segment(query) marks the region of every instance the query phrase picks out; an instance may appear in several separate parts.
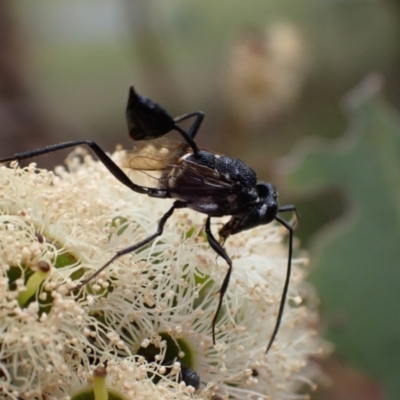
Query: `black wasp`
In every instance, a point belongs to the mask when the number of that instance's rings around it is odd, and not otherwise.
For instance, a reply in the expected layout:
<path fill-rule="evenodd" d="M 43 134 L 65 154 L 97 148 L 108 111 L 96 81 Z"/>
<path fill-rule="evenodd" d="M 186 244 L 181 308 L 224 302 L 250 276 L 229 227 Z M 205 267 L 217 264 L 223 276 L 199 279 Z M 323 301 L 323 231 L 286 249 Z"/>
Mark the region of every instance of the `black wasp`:
<path fill-rule="evenodd" d="M 211 231 L 211 217 L 231 216 L 230 220 L 218 231 L 222 245 L 229 236 L 276 220 L 289 231 L 289 244 L 287 270 L 277 320 L 266 351 L 268 352 L 277 334 L 281 321 L 289 285 L 293 247 L 293 227 L 277 214 L 292 211 L 297 215 L 296 208 L 292 205 L 278 207 L 276 190 L 272 184 L 258 181 L 255 172 L 240 160 L 199 149 L 194 140 L 204 117 L 203 112 L 197 111 L 173 119 L 162 107 L 153 101 L 136 93 L 132 86 L 129 92 L 126 114 L 130 137 L 137 141 L 147 141 L 152 145 L 161 140 L 168 140 L 162 137 L 174 129 L 182 136 L 184 142 L 165 155 L 158 154 L 158 159 L 151 160 L 142 169 L 162 170 L 156 187 L 146 187 L 135 184 L 128 177 L 95 142 L 88 140 L 81 140 L 66 142 L 0 159 L 0 163 L 23 160 L 80 145 L 88 145 L 98 158 L 119 181 L 134 191 L 151 197 L 176 199 L 172 206 L 159 221 L 156 232 L 140 242 L 119 251 L 96 272 L 81 284 L 86 284 L 118 258 L 136 250 L 147 244 L 163 233 L 164 225 L 176 209 L 189 208 L 207 215 L 205 231 L 209 243 L 213 250 L 226 261 L 229 267 L 220 289 L 219 302 L 212 323 L 212 336 L 215 344 L 215 325 L 230 278 L 232 270 L 232 261 Z M 177 124 L 190 118 L 195 118 L 189 129 L 185 130 Z"/>

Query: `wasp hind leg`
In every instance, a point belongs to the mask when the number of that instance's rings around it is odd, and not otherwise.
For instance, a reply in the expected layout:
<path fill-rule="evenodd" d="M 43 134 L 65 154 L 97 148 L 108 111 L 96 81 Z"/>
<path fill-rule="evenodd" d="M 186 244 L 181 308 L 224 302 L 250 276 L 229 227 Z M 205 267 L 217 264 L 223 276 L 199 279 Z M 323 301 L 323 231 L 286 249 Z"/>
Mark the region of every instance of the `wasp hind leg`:
<path fill-rule="evenodd" d="M 64 149 L 71 148 L 82 145 L 88 146 L 114 177 L 123 184 L 135 192 L 152 196 L 153 192 L 147 188 L 134 184 L 123 171 L 104 151 L 101 147 L 94 142 L 89 140 L 77 140 L 49 146 L 39 149 L 29 151 L 22 153 L 18 153 L 11 157 L 0 159 L 0 163 L 4 163 L 14 161 L 20 161 L 51 153 L 59 151 Z M 152 197 L 161 197 L 165 198 L 169 197 L 167 193 L 163 194 L 157 193 L 158 195 Z"/>
<path fill-rule="evenodd" d="M 201 125 L 204 118 L 204 113 L 200 111 L 194 112 L 177 117 L 174 121 L 175 123 L 175 127 L 174 129 L 178 131 L 187 143 L 192 149 L 195 155 L 199 150 L 194 140 L 195 137 Z M 186 120 L 192 117 L 196 117 L 194 121 L 187 132 L 176 123 Z"/>
<path fill-rule="evenodd" d="M 190 127 L 188 132 L 187 133 L 188 136 L 192 139 L 194 139 L 201 125 L 204 118 L 204 113 L 201 111 L 196 111 L 178 117 L 174 119 L 175 124 L 182 121 L 186 120 L 192 117 L 196 117 L 194 121 Z"/>

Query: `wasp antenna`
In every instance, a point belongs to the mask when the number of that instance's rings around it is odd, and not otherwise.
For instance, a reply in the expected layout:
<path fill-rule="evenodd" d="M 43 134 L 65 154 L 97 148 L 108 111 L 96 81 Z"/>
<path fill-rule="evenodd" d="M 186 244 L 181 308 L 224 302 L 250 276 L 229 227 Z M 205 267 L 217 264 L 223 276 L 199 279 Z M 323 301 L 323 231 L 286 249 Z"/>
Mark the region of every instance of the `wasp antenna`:
<path fill-rule="evenodd" d="M 285 205 L 287 206 L 282 206 L 278 208 L 278 212 L 286 212 L 290 211 L 294 213 L 296 218 L 295 224 L 291 226 L 294 230 L 298 225 L 300 220 L 300 216 L 295 206 L 293 205 Z"/>
<path fill-rule="evenodd" d="M 283 289 L 279 308 L 278 315 L 274 329 L 270 340 L 266 350 L 266 354 L 267 354 L 273 343 L 277 335 L 279 329 L 283 314 L 285 304 L 289 285 L 291 273 L 291 265 L 293 249 L 293 227 L 286 221 L 278 216 L 275 216 L 275 220 L 285 227 L 289 232 L 289 241 L 288 260 L 286 277 Z M 292 206 L 287 206 L 292 208 L 294 212 L 295 208 Z M 286 209 L 282 211 L 289 211 L 289 209 Z"/>

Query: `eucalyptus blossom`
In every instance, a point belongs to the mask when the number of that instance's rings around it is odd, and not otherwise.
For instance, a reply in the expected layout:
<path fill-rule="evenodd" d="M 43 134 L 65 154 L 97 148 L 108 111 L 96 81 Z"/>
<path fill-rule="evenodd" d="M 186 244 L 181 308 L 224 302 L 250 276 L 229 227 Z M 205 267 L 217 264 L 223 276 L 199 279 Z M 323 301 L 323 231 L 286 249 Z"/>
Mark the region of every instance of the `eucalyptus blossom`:
<path fill-rule="evenodd" d="M 234 262 L 233 272 L 216 325 L 216 344 L 212 342 L 211 325 L 217 306 L 220 286 L 228 268 L 208 245 L 204 230 L 204 215 L 188 210 L 177 210 L 167 223 L 163 234 L 145 247 L 118 259 L 86 285 L 79 285 L 114 255 L 117 250 L 135 243 L 155 232 L 158 220 L 170 205 L 170 201 L 151 198 L 131 191 L 120 183 L 98 162 L 78 150 L 67 159 L 67 167 L 59 167 L 54 172 L 38 169 L 34 163 L 22 169 L 15 165 L 0 167 L 0 392 L 4 399 L 87 399 L 94 393 L 96 400 L 110 398 L 133 399 L 212 399 L 218 397 L 244 399 L 303 399 L 304 385 L 313 387 L 319 372 L 309 358 L 323 351 L 323 343 L 313 328 L 317 325 L 316 297 L 312 288 L 305 280 L 308 261 L 301 251 L 296 251 L 287 303 L 278 336 L 269 352 L 265 352 L 275 324 L 286 272 L 287 258 L 286 230 L 277 224 L 266 225 L 230 237 L 224 247 Z M 124 164 L 125 151 L 118 151 L 112 157 L 120 166 Z M 184 379 L 185 373 L 199 378 L 200 386 Z M 127 171 L 131 180 L 139 179 L 138 172 Z M 218 224 L 212 229 L 217 236 Z"/>

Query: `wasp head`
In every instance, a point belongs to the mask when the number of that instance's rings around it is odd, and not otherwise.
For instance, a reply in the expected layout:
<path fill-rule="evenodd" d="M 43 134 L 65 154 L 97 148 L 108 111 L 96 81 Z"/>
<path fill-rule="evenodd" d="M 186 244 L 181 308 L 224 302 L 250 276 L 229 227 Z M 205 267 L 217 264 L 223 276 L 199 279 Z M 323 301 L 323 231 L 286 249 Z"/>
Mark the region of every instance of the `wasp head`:
<path fill-rule="evenodd" d="M 278 212 L 277 195 L 275 188 L 271 183 L 260 183 L 255 186 L 258 195 L 257 200 L 251 203 L 236 214 L 232 215 L 232 218 L 223 226 L 219 232 L 220 237 L 224 240 L 229 236 L 245 230 L 251 229 L 257 226 L 267 224 L 274 220 Z"/>

